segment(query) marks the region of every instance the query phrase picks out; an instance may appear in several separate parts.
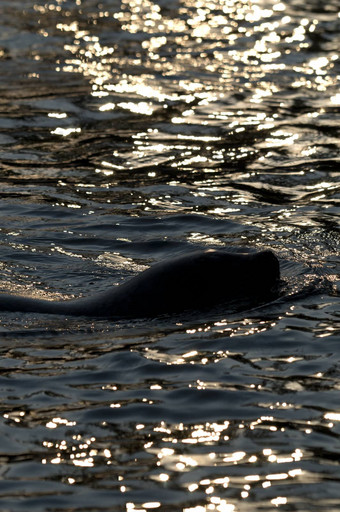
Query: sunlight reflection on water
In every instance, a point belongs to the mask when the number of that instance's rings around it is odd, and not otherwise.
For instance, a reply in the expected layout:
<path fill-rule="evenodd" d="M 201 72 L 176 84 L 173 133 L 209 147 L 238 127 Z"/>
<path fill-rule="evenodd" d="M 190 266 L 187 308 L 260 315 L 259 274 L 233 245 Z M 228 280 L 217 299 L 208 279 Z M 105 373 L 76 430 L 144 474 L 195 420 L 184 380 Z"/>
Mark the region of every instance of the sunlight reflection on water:
<path fill-rule="evenodd" d="M 132 276 L 165 256 L 173 257 L 193 247 L 270 248 L 279 253 L 284 281 L 283 296 L 275 302 L 232 314 L 216 311 L 185 318 L 168 318 L 124 323 L 16 314 L 1 315 L 1 458 L 3 465 L 0 497 L 3 510 L 103 510 L 132 512 L 165 509 L 187 512 L 242 512 L 279 509 L 286 511 L 336 511 L 340 502 L 337 445 L 340 433 L 339 387 L 339 228 L 339 1 L 318 2 L 242 0 L 96 1 L 88 0 L 2 1 L 0 48 L 1 249 L 1 289 L 53 299 L 88 294 Z"/>

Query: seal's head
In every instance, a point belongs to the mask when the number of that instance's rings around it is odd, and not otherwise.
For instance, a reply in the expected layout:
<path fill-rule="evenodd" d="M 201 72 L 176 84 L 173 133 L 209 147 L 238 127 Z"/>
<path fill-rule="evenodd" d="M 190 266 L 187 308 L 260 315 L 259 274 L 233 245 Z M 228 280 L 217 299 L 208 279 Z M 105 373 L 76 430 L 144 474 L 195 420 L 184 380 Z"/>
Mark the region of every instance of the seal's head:
<path fill-rule="evenodd" d="M 271 281 L 276 281 L 280 279 L 280 268 L 278 259 L 272 251 L 268 250 L 265 250 L 252 254 L 254 262 L 259 268 L 263 273 L 262 278 Z"/>
<path fill-rule="evenodd" d="M 229 252 L 222 250 L 209 249 L 198 253 L 193 253 L 187 265 L 182 267 L 180 282 L 185 290 L 191 290 L 191 300 L 195 302 L 207 301 L 214 302 L 268 295 L 277 291 L 280 275 L 279 261 L 272 251 L 267 250 L 254 253 L 250 252 L 243 253 Z"/>
<path fill-rule="evenodd" d="M 200 309 L 227 302 L 248 301 L 270 297 L 277 291 L 277 285 L 279 278 L 279 263 L 275 255 L 270 251 L 238 253 L 217 249 L 209 249 L 201 251 L 196 251 L 156 264 L 126 283 L 120 286 L 114 296 L 114 305 L 110 299 L 110 308 L 121 314 L 135 316 L 154 316 L 158 314 L 178 312 L 190 309 Z"/>
<path fill-rule="evenodd" d="M 242 280 L 244 284 L 248 283 L 249 289 L 256 294 L 261 295 L 277 291 L 280 278 L 280 267 L 278 259 L 272 251 L 268 250 L 248 254 L 249 262 L 249 266 L 245 265 L 244 269 L 245 271 Z"/>

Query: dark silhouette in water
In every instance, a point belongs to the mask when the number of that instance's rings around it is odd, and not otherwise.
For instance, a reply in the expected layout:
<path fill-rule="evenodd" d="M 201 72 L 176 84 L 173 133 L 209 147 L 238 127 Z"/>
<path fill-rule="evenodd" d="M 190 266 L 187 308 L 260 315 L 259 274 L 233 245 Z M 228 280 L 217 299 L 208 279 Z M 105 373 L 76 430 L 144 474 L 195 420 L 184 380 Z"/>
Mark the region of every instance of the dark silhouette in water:
<path fill-rule="evenodd" d="M 59 301 L 51 301 L 0 293 L 0 311 L 31 312 L 98 317 L 132 318 L 143 317 L 155 317 L 162 314 L 202 309 L 230 301 L 262 299 L 276 291 L 280 275 L 279 263 L 276 256 L 269 250 L 255 253 L 229 253 L 223 250 L 214 250 L 210 249 L 191 253 L 158 263 L 118 286 L 113 286 L 107 291 L 83 298 Z"/>

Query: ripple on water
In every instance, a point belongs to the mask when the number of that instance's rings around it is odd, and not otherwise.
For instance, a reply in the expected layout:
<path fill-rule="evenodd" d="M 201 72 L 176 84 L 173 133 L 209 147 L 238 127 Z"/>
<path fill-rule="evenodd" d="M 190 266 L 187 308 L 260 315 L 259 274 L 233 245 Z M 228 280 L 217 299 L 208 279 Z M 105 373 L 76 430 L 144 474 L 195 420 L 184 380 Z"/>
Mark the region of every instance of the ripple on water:
<path fill-rule="evenodd" d="M 1 474 L 0 497 L 2 510 L 48 511 L 86 510 L 163 510 L 237 512 L 268 510 L 334 512 L 340 503 L 338 470 L 339 406 L 339 358 L 339 165 L 338 130 L 339 0 L 304 2 L 210 2 L 206 4 L 188 1 L 103 2 L 31 2 L 2 0 L 0 40 L 0 201 L 1 289 L 56 299 L 92 293 L 128 278 L 156 261 L 197 248 L 214 247 L 273 249 L 280 258 L 284 282 L 281 297 L 269 303 L 232 311 L 217 307 L 214 311 L 127 322 L 10 313 L 0 315 Z"/>

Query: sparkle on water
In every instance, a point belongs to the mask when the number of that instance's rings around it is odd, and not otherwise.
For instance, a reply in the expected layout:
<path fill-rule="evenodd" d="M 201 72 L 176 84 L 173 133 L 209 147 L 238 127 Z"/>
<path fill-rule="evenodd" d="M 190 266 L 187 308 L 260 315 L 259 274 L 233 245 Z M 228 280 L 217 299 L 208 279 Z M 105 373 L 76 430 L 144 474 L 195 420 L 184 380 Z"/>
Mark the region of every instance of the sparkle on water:
<path fill-rule="evenodd" d="M 315 287 L 319 267 L 325 269 L 333 291 L 298 305 L 288 302 L 230 317 L 215 311 L 213 317 L 153 321 L 149 324 L 114 325 L 76 320 L 2 315 L 2 434 L 3 486 L 0 490 L 4 510 L 96 510 L 212 512 L 339 510 L 339 397 L 340 333 L 338 287 L 339 277 L 339 112 L 340 12 L 337 0 L 324 4 L 294 0 L 120 0 L 57 0 L 33 2 L 3 0 L 0 56 L 2 101 L 0 122 L 1 198 L 2 289 L 51 298 L 79 295 L 121 280 L 147 267 L 150 262 L 193 246 L 255 246 L 274 249 L 282 259 L 290 294 Z"/>

